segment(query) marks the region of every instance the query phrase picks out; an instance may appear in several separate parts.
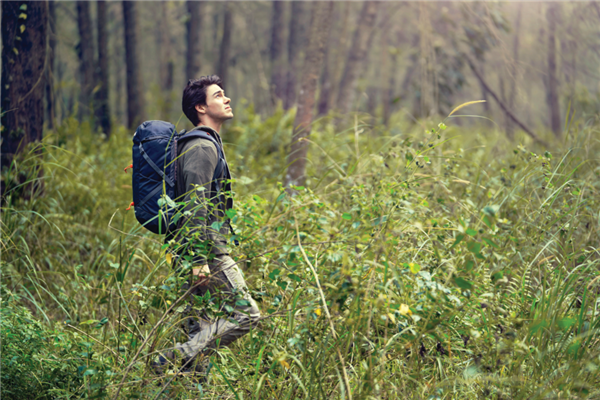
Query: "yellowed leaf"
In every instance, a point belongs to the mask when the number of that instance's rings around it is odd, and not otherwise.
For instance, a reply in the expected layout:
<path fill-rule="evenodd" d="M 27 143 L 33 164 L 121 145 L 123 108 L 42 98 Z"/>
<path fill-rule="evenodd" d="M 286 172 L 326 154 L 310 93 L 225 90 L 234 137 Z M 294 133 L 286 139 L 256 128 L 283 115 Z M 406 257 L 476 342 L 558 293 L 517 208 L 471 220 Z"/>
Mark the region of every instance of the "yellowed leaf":
<path fill-rule="evenodd" d="M 316 315 L 317 313 L 317 316 L 321 316 L 321 312 L 322 313 L 320 308 L 318 308 L 314 311 Z"/>
<path fill-rule="evenodd" d="M 395 317 L 392 313 L 388 313 L 387 315 L 389 319 L 390 319 L 392 323 L 396 323 Z"/>
<path fill-rule="evenodd" d="M 454 114 L 455 112 L 464 107 L 469 105 L 474 104 L 485 102 L 487 101 L 485 100 L 479 100 L 475 101 L 472 101 L 464 103 L 458 106 L 454 109 L 452 111 L 448 116 L 450 116 Z"/>
<path fill-rule="evenodd" d="M 172 263 L 172 255 L 171 253 L 167 253 L 166 256 L 166 260 L 169 265 L 173 264 Z"/>
<path fill-rule="evenodd" d="M 453 182 L 469 185 L 471 182 L 466 180 L 458 179 L 454 179 Z"/>
<path fill-rule="evenodd" d="M 286 369 L 290 369 L 290 366 L 288 362 L 284 359 L 283 359 L 278 362 Z"/>
<path fill-rule="evenodd" d="M 20 32 L 22 33 L 24 32 L 26 28 L 25 25 L 20 25 Z"/>
<path fill-rule="evenodd" d="M 405 304 L 401 304 L 398 311 L 402 315 L 408 316 L 412 315 L 412 311 L 411 311 L 409 306 Z"/>

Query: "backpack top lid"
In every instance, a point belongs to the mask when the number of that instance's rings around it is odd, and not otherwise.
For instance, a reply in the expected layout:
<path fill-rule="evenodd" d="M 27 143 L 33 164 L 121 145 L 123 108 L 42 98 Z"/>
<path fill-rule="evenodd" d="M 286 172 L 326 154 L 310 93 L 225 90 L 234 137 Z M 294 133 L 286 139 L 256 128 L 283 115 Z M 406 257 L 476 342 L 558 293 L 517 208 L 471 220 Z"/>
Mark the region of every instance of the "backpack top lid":
<path fill-rule="evenodd" d="M 138 144 L 147 140 L 154 138 L 166 138 L 173 137 L 177 134 L 176 127 L 171 123 L 163 121 L 157 120 L 149 120 L 151 121 L 146 121 L 139 125 L 134 134 L 133 139 L 134 144 Z"/>

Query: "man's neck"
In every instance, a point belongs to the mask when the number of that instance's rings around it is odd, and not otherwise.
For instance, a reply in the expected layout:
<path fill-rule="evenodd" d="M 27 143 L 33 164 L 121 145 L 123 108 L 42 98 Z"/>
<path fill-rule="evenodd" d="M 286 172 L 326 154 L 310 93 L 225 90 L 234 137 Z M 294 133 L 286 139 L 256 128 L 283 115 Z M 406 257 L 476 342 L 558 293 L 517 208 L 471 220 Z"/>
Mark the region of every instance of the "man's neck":
<path fill-rule="evenodd" d="M 207 126 L 219 133 L 223 123 L 222 121 L 216 121 L 209 118 L 206 118 L 206 120 L 200 122 L 197 126 Z"/>

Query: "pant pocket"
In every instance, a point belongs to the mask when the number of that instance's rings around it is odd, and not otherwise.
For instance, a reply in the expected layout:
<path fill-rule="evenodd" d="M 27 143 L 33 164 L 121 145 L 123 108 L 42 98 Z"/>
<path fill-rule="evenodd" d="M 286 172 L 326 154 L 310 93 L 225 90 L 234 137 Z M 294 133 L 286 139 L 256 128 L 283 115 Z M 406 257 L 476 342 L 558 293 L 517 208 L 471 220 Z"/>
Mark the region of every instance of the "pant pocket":
<path fill-rule="evenodd" d="M 235 262 L 230 257 L 226 257 L 221 265 L 222 270 L 230 285 L 234 289 L 243 290 L 247 290 L 246 284 L 241 271 Z"/>

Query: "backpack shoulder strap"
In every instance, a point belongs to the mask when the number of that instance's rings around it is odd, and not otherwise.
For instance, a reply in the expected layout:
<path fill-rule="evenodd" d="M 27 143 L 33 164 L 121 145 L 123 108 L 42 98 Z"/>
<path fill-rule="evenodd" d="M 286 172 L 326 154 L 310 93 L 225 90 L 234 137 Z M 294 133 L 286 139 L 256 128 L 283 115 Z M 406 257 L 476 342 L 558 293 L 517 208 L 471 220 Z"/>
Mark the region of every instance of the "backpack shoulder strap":
<path fill-rule="evenodd" d="M 208 133 L 204 131 L 198 130 L 194 130 L 179 136 L 178 141 L 180 143 L 191 139 L 198 138 L 207 140 L 213 143 L 217 150 L 219 157 L 223 159 L 223 150 L 217 140 Z"/>
<path fill-rule="evenodd" d="M 217 165 L 214 172 L 213 178 L 215 181 L 220 178 L 222 174 L 225 167 L 224 165 L 225 163 L 223 150 L 217 140 L 208 133 L 202 130 L 194 130 L 181 135 L 178 139 L 178 143 L 192 139 L 197 138 L 203 139 L 212 142 L 215 146 L 217 150 L 218 160 Z M 220 190 L 220 187 L 216 188 Z"/>

